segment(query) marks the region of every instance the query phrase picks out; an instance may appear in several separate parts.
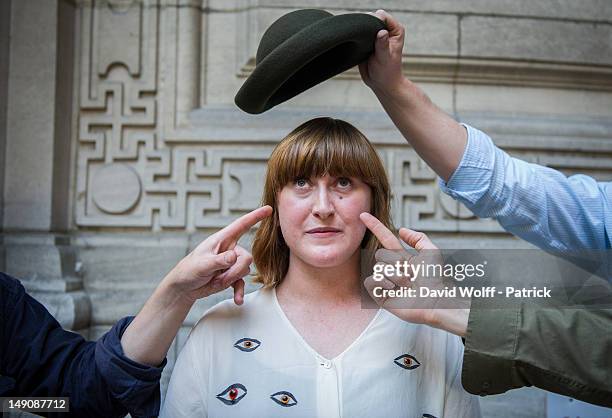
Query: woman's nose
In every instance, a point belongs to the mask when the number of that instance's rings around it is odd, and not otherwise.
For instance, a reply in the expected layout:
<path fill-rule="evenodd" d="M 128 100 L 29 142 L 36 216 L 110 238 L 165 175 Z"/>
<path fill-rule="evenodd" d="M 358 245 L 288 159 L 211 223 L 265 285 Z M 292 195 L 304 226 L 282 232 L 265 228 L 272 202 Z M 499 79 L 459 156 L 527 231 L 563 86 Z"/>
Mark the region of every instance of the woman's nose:
<path fill-rule="evenodd" d="M 334 208 L 332 200 L 328 190 L 325 188 L 321 188 L 316 195 L 313 205 L 312 211 L 314 215 L 324 219 L 334 214 L 335 209 Z"/>

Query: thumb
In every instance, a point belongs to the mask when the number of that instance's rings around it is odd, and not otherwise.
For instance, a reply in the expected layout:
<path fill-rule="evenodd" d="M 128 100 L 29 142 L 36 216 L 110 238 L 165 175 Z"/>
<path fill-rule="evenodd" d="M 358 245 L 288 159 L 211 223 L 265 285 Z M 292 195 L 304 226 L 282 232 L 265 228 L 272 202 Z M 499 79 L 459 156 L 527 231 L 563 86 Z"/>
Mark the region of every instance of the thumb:
<path fill-rule="evenodd" d="M 422 232 L 415 231 L 407 228 L 401 228 L 399 231 L 400 238 L 407 244 L 413 248 L 417 250 L 430 249 L 438 249 L 430 240 L 427 235 Z"/>

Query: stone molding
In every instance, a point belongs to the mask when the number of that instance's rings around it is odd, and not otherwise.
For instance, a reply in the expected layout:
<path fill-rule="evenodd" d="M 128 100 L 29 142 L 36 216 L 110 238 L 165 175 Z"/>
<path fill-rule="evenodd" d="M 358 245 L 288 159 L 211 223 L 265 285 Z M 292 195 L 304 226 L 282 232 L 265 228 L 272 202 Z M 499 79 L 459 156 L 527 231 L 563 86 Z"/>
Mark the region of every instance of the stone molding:
<path fill-rule="evenodd" d="M 30 295 L 43 304 L 65 329 L 81 330 L 89 326 L 91 309 L 89 297 L 83 289 L 82 270 L 82 264 L 79 260 L 77 254 L 78 250 L 73 244 L 70 237 L 49 233 L 30 233 L 10 234 L 4 233 L 2 237 L 3 270 L 8 274 L 19 279 Z"/>
<path fill-rule="evenodd" d="M 461 57 L 423 56 L 405 56 L 403 60 L 403 73 L 416 83 L 441 83 L 479 85 L 551 88 L 602 91 L 608 92 L 612 91 L 612 66 L 569 64 L 565 64 L 553 62 L 541 62 L 507 59 L 497 59 Z M 248 77 L 255 67 L 255 58 L 251 57 L 244 66 L 239 69 L 238 76 L 242 78 Z M 339 80 L 360 80 L 358 69 L 354 68 L 335 77 Z"/>

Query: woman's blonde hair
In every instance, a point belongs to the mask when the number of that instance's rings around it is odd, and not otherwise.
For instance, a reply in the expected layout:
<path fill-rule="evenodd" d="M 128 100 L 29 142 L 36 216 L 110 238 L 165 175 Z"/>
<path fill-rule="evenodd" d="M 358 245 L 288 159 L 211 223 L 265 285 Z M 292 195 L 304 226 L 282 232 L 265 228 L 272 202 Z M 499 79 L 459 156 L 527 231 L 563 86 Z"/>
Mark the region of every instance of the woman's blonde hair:
<path fill-rule="evenodd" d="M 393 231 L 390 216 L 390 187 L 385 169 L 374 147 L 358 129 L 344 121 L 326 117 L 319 117 L 303 123 L 286 136 L 274 149 L 269 159 L 262 201 L 262 205 L 271 205 L 274 209 L 273 215 L 263 220 L 256 233 L 252 248 L 252 253 L 257 272 L 254 279 L 255 283 L 263 283 L 265 287 L 273 287 L 279 284 L 287 273 L 289 262 L 289 250 L 282 235 L 277 209 L 277 198 L 280 191 L 289 183 L 301 178 L 319 177 L 327 174 L 334 177 L 356 177 L 371 187 L 372 205 L 370 213 L 376 217 L 388 228 Z M 380 247 L 378 240 L 367 230 L 360 248 L 374 251 Z"/>

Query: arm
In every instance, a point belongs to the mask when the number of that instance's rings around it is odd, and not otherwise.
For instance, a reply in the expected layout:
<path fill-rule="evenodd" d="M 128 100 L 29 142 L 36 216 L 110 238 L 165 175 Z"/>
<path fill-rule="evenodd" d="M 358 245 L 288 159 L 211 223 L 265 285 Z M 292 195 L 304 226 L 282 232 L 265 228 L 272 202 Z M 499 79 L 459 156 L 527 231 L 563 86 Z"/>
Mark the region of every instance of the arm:
<path fill-rule="evenodd" d="M 121 339 L 121 344 L 127 356 L 142 363 L 153 365 L 159 364 L 164 358 L 172 342 L 189 311 L 196 300 L 218 292 L 230 286 L 234 286 L 234 300 L 237 305 L 243 302 L 244 284 L 242 277 L 248 275 L 253 256 L 236 244 L 241 236 L 257 223 L 272 213 L 272 207 L 263 206 L 243 216 L 202 242 L 167 275 L 141 310 Z"/>
<path fill-rule="evenodd" d="M 467 330 L 462 378 L 463 385 L 469 392 L 482 395 L 503 393 L 508 390 L 525 386 L 532 386 L 598 405 L 612 407 L 612 333 L 612 309 L 546 309 L 532 303 L 524 303 L 512 309 L 490 309 L 484 299 L 475 299 L 472 304 Z"/>
<path fill-rule="evenodd" d="M 159 409 L 159 380 L 167 351 L 190 308 L 196 300 L 233 286 L 235 303 L 242 303 L 244 284 L 242 277 L 248 274 L 252 257 L 237 245 L 239 238 L 260 220 L 270 215 L 272 210 L 267 206 L 252 211 L 202 242 L 166 276 L 135 319 L 124 319 L 96 343 L 84 341 L 80 335 L 63 330 L 43 306 L 30 297 L 15 279 L 0 277 L 1 290 L 7 294 L 0 301 L 9 301 L 0 314 L 2 318 L 0 362 L 0 391 L 9 384 L 3 377 L 10 377 L 11 394 L 24 396 L 70 396 L 71 410 L 82 416 L 123 416 L 128 412 L 135 416 L 155 416 Z"/>
<path fill-rule="evenodd" d="M 364 81 L 373 91 L 397 128 L 429 166 L 444 180 L 448 180 L 458 166 L 465 149 L 467 138 L 466 131 L 462 126 L 436 106 L 421 89 L 403 76 L 402 69 L 402 52 L 404 41 L 404 29 L 389 13 L 379 10 L 374 15 L 384 21 L 388 29 L 379 31 L 375 44 L 375 51 L 370 58 L 359 66 L 360 73 Z"/>
<path fill-rule="evenodd" d="M 124 356 L 120 349 L 119 340 L 123 331 L 130 322 L 129 318 L 121 320 L 97 342 L 87 342 L 78 334 L 64 330 L 43 306 L 27 294 L 19 281 L 5 275 L 0 275 L 0 284 L 3 301 L 1 346 L 0 355 L 0 374 L 13 380 L 13 388 L 5 395 L 20 396 L 69 396 L 71 413 L 76 416 L 107 417 L 122 417 L 129 412 L 136 416 L 153 416 L 159 408 L 159 380 L 162 368 L 141 365 Z"/>
<path fill-rule="evenodd" d="M 612 309 L 600 309 L 597 297 L 603 303 L 609 303 L 609 288 L 596 285 L 591 292 L 586 288 L 582 296 L 576 295 L 570 300 L 565 300 L 563 293 L 555 303 L 542 301 L 521 303 L 519 299 L 511 305 L 501 309 L 500 298 L 473 298 L 464 309 L 435 308 L 435 300 L 425 305 L 425 309 L 413 308 L 405 302 L 401 306 L 385 305 L 386 301 L 373 298 L 381 306 L 405 321 L 425 324 L 466 338 L 462 377 L 463 387 L 470 392 L 482 395 L 502 393 L 508 390 L 530 385 L 600 405 L 612 406 L 612 336 Z M 399 241 L 380 221 L 368 214 L 362 214 L 361 219 L 372 233 L 376 236 L 385 248 L 400 252 Z M 425 234 L 403 228 L 398 232 L 403 241 L 421 253 L 425 250 L 430 252 L 436 249 Z M 400 285 L 418 286 L 418 279 L 413 283 L 400 282 L 394 278 L 390 278 L 389 288 Z M 364 284 L 371 293 L 372 281 L 369 277 Z M 377 262 L 391 262 L 380 259 L 377 252 Z"/>
<path fill-rule="evenodd" d="M 586 176 L 579 175 L 568 178 L 558 171 L 512 158 L 496 147 L 486 135 L 470 127 L 463 127 L 435 106 L 419 88 L 402 75 L 401 60 L 405 29 L 386 12 L 377 10 L 376 15 L 384 20 L 389 30 L 380 31 L 375 46 L 375 52 L 368 61 L 360 65 L 360 72 L 365 83 L 370 86 L 399 130 L 417 152 L 442 179 L 441 189 L 464 204 L 479 217 L 494 217 L 508 231 L 546 250 L 563 251 L 611 248 L 612 218 L 609 214 L 612 206 L 612 183 L 599 183 Z"/>
<path fill-rule="evenodd" d="M 482 132 L 467 125 L 468 141 L 466 151 L 458 168 L 447 183 L 441 182 L 441 189 L 464 204 L 479 217 L 493 217 L 508 231 L 545 250 L 568 253 L 573 251 L 610 248 L 610 238 L 607 223 L 612 223 L 609 213 L 612 202 L 612 194 L 608 195 L 606 186 L 587 176 L 579 175 L 568 177 L 553 169 L 513 158 L 493 144 L 492 140 Z"/>

